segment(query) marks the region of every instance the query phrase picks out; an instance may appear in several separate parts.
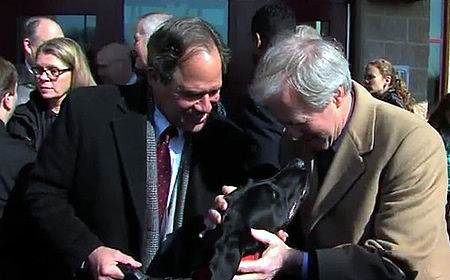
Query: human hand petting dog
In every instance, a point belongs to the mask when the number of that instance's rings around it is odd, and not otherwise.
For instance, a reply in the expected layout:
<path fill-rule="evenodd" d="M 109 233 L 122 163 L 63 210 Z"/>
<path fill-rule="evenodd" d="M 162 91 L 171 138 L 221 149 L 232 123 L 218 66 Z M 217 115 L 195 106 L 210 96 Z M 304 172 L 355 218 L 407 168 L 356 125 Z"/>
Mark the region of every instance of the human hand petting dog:
<path fill-rule="evenodd" d="M 126 255 L 119 251 L 114 249 L 103 246 L 100 246 L 90 253 L 88 257 L 88 267 L 94 279 L 99 280 L 120 279 L 124 279 L 124 275 L 117 265 L 120 263 L 128 264 L 132 267 L 136 268 L 140 268 L 142 264 L 136 261 L 130 256 Z"/>
<path fill-rule="evenodd" d="M 300 276 L 303 257 L 303 253 L 301 251 L 291 248 L 285 244 L 281 237 L 264 230 L 251 229 L 252 236 L 258 241 L 267 245 L 267 247 L 260 258 L 256 260 L 241 260 L 236 274 L 232 280 L 271 280 L 279 272 L 285 269 L 297 268 L 294 270 L 297 271 Z"/>
<path fill-rule="evenodd" d="M 236 187 L 232 186 L 226 186 L 226 185 L 222 187 L 222 193 L 224 194 L 216 196 L 215 201 L 215 208 L 213 208 L 209 209 L 207 214 L 204 218 L 204 223 L 206 227 L 207 231 L 213 229 L 219 224 L 222 222 L 222 215 L 219 213 L 224 211 L 228 208 L 228 204 L 224 196 L 229 194 L 237 189 Z"/>

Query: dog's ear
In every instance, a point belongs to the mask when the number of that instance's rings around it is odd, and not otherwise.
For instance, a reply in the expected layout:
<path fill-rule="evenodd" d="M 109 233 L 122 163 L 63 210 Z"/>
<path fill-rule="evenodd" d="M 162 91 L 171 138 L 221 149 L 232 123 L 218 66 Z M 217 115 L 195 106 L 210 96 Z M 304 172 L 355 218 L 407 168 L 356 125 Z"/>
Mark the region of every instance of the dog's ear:
<path fill-rule="evenodd" d="M 246 185 L 238 188 L 232 192 L 227 195 L 225 195 L 225 198 L 226 200 L 229 204 L 234 202 L 234 201 L 238 199 L 243 195 L 242 190 L 243 189 L 247 189 L 252 187 L 253 185 L 254 187 L 254 180 L 251 178 L 249 178 Z"/>

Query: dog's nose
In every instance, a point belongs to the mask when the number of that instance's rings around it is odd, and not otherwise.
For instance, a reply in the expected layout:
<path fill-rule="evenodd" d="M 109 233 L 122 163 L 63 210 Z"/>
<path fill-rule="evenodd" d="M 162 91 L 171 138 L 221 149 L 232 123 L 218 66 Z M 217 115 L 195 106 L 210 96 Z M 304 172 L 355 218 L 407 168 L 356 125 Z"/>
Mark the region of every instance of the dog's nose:
<path fill-rule="evenodd" d="M 299 158 L 297 158 L 293 160 L 289 166 L 294 167 L 303 168 L 304 166 L 304 161 Z"/>

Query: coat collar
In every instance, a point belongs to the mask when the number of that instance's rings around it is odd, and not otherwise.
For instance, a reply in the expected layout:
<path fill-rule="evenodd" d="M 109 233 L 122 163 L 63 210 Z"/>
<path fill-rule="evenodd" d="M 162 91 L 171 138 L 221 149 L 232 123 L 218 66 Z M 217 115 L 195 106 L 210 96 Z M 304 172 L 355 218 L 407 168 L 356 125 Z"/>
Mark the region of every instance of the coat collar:
<path fill-rule="evenodd" d="M 140 85 L 118 87 L 121 93 L 121 98 L 117 104 L 119 111 L 117 115 L 111 122 L 111 126 L 116 143 L 121 165 L 135 210 L 139 221 L 144 222 L 146 187 L 145 189 L 146 179 L 146 131 L 147 107 L 153 105 L 148 103 L 146 90 Z"/>

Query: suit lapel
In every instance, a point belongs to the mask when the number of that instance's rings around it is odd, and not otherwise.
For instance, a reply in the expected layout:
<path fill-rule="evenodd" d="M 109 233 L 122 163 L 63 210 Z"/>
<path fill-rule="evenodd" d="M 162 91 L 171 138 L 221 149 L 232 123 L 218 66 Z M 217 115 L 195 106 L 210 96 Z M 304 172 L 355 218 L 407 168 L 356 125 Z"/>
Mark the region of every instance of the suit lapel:
<path fill-rule="evenodd" d="M 374 126 L 376 114 L 375 106 L 369 102 L 369 97 L 365 91 L 358 84 L 354 83 L 353 87 L 354 91 L 354 101 L 355 103 L 354 110 L 345 135 L 335 155 L 322 185 L 318 191 L 317 196 L 312 206 L 310 215 L 311 219 L 308 222 L 307 227 L 309 234 L 317 224 L 342 198 L 357 182 L 366 169 L 366 164 L 364 161 L 364 155 L 373 149 L 374 141 Z"/>
<path fill-rule="evenodd" d="M 178 175 L 178 179 L 176 183 L 178 187 L 176 204 L 174 222 L 174 231 L 182 226 L 184 215 L 184 211 L 189 180 L 191 161 L 191 136 L 186 136 L 180 168 Z"/>
<path fill-rule="evenodd" d="M 113 132 L 116 142 L 121 165 L 136 214 L 142 227 L 143 224 L 145 211 L 146 185 L 146 122 L 147 114 L 139 111 L 134 111 L 129 108 L 130 104 L 123 99 L 118 105 L 119 109 L 124 113 L 111 121 Z M 132 93 L 125 93 L 130 95 Z"/>

